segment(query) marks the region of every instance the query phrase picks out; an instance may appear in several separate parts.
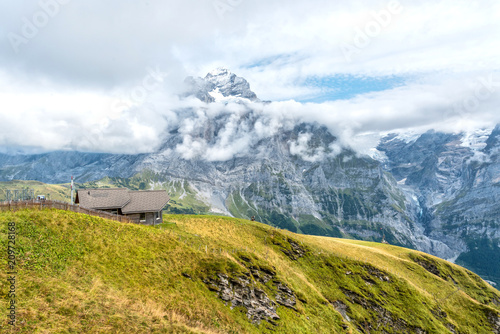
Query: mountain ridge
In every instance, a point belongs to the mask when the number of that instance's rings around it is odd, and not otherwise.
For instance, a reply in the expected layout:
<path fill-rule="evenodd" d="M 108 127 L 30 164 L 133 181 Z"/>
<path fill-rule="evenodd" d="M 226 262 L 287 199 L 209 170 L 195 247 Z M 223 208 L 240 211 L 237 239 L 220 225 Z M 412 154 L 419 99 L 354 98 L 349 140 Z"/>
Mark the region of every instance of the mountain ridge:
<path fill-rule="evenodd" d="M 121 185 L 142 178 L 138 183 L 147 188 L 163 188 L 176 195 L 177 209 L 182 210 L 184 200 L 197 208 L 195 212 L 210 212 L 243 218 L 257 217 L 260 221 L 296 232 L 380 241 L 384 238 L 394 244 L 418 249 L 462 264 L 494 283 L 500 284 L 500 257 L 500 216 L 496 204 L 500 199 L 499 185 L 500 166 L 498 158 L 500 126 L 492 130 L 469 133 L 448 134 L 434 131 L 409 136 L 394 134 L 383 137 L 376 149 L 386 157 L 379 159 L 363 156 L 341 145 L 337 137 L 326 127 L 317 123 L 296 122 L 272 123 L 276 120 L 257 107 L 260 103 L 247 82 L 225 69 L 219 69 L 203 78 L 188 78 L 187 82 L 194 82 L 186 96 L 194 96 L 210 105 L 223 106 L 215 112 L 196 109 L 183 111 L 185 119 L 169 131 L 162 145 L 153 153 L 134 155 L 57 152 L 35 155 L 0 155 L 0 180 L 31 179 L 51 183 L 67 182 L 73 174 L 80 183 L 110 178 Z M 218 101 L 209 93 L 218 92 L 224 99 Z M 481 262 L 486 253 L 491 263 Z"/>

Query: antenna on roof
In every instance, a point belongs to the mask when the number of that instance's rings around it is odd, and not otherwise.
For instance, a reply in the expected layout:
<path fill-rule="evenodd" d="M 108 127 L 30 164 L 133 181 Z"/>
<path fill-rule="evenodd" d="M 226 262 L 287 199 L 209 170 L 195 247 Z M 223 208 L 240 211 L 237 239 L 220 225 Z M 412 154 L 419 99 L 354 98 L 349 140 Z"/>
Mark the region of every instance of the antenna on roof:
<path fill-rule="evenodd" d="M 71 176 L 71 203 L 73 206 L 74 202 L 74 187 L 73 176 Z"/>

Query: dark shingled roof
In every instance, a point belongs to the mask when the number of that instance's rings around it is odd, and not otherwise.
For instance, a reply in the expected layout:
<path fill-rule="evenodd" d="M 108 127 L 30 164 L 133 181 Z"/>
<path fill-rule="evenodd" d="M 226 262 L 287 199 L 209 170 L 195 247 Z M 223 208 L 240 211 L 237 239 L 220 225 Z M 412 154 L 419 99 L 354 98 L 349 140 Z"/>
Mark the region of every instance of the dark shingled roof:
<path fill-rule="evenodd" d="M 121 208 L 125 206 L 130 200 L 129 189 L 125 188 L 107 188 L 103 189 L 82 189 L 78 190 L 76 198 L 75 203 L 79 203 L 81 207 L 89 209 L 112 209 Z"/>
<path fill-rule="evenodd" d="M 89 209 L 105 210 L 106 209 L 121 209 L 123 214 L 128 214 L 142 212 L 157 212 L 163 209 L 170 199 L 166 191 L 162 190 L 154 191 L 132 191 L 126 188 L 103 188 L 99 189 L 78 189 L 75 203 L 79 203 L 81 207 Z"/>
<path fill-rule="evenodd" d="M 122 208 L 122 213 L 127 214 L 141 212 L 157 212 L 163 209 L 169 201 L 169 197 L 166 191 L 162 190 L 156 191 L 128 191 L 131 199 L 129 203 Z"/>

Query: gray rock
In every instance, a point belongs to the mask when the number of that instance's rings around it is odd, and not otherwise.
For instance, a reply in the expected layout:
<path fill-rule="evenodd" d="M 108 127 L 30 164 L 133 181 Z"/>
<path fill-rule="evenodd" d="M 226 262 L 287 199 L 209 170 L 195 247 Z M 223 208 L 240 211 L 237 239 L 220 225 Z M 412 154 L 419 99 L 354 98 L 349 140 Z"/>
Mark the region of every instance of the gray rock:
<path fill-rule="evenodd" d="M 219 297 L 224 301 L 229 303 L 232 308 L 241 306 L 247 309 L 247 317 L 254 323 L 259 323 L 263 320 L 271 322 L 280 319 L 276 312 L 276 303 L 270 299 L 264 291 L 258 288 L 248 279 L 244 277 L 230 278 L 224 274 L 218 274 L 216 279 L 205 279 L 204 282 L 208 286 L 210 290 L 218 292 Z"/>
<path fill-rule="evenodd" d="M 224 98 L 240 98 L 247 99 L 251 101 L 259 101 L 255 93 L 251 91 L 249 83 L 244 78 L 236 76 L 227 69 L 223 68 L 219 68 L 207 74 L 205 78 L 200 78 L 188 77 L 185 81 L 186 91 L 183 95 L 183 97 L 193 95 L 202 101 L 208 103 L 215 102 L 217 94 L 221 94 Z"/>
<path fill-rule="evenodd" d="M 285 284 L 281 282 L 277 281 L 274 282 L 274 283 L 277 289 L 276 298 L 276 302 L 284 306 L 294 310 L 297 311 L 295 307 L 296 303 L 296 297 L 293 291 Z"/>
<path fill-rule="evenodd" d="M 339 300 L 338 301 L 334 301 L 332 304 L 336 311 L 338 311 L 346 321 L 350 322 L 351 320 L 347 313 L 348 311 L 348 306 L 343 302 Z"/>

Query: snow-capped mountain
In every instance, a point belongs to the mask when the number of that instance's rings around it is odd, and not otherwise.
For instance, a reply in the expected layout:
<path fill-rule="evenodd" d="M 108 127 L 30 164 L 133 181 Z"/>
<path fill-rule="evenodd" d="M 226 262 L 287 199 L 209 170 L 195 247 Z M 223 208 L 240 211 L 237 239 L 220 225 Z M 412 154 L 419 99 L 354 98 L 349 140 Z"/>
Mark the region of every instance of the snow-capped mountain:
<path fill-rule="evenodd" d="M 441 240 L 454 250 L 454 255 L 451 259 L 470 267 L 475 267 L 480 274 L 494 273 L 497 278 L 500 273 L 500 194 L 500 167 L 498 139 L 500 135 L 500 125 L 491 130 L 480 130 L 470 133 L 447 134 L 430 131 L 420 136 L 417 140 L 408 142 L 393 136 L 388 136 L 381 141 L 378 149 L 386 153 L 388 159 L 384 167 L 398 180 L 407 198 L 414 198 L 413 205 L 418 209 L 417 220 L 425 228 L 424 233 L 432 239 Z"/>
<path fill-rule="evenodd" d="M 223 68 L 219 68 L 210 72 L 203 78 L 188 77 L 185 82 L 188 87 L 185 95 L 194 95 L 204 102 L 213 102 L 234 101 L 240 99 L 245 99 L 251 101 L 258 101 L 256 94 L 251 91 L 249 83 L 244 78 L 236 76 L 227 69 Z"/>
<path fill-rule="evenodd" d="M 29 179 L 52 183 L 67 182 L 72 174 L 80 182 L 102 179 L 107 176 L 140 179 L 145 187 L 161 187 L 167 189 L 178 202 L 197 203 L 208 211 L 247 218 L 254 216 L 260 221 L 297 232 L 380 241 L 384 238 L 391 243 L 414 248 L 460 263 L 474 270 L 490 281 L 500 283 L 500 126 L 471 133 L 448 134 L 432 131 L 422 134 L 391 134 L 384 137 L 371 156 L 361 156 L 339 145 L 336 136 L 325 127 L 315 123 L 275 122 L 258 108 L 259 100 L 246 80 L 224 69 L 218 69 L 201 78 L 186 78 L 188 89 L 184 96 L 194 96 L 209 104 L 227 105 L 227 110 L 213 114 L 192 110 L 185 111 L 183 120 L 169 131 L 162 145 L 154 153 L 135 155 L 101 154 L 70 152 L 56 152 L 38 155 L 0 155 L 0 180 Z"/>

